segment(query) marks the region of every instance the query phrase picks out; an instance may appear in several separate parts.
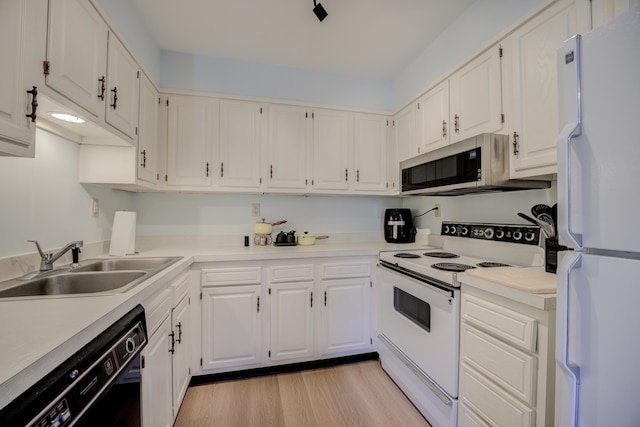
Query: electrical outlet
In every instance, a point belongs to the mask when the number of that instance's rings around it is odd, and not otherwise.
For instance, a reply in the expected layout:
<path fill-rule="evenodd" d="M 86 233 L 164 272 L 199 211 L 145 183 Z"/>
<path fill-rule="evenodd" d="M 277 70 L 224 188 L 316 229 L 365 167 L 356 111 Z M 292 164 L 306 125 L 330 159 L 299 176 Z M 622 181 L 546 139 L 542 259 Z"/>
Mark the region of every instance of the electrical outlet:
<path fill-rule="evenodd" d="M 253 203 L 251 206 L 251 210 L 253 218 L 254 217 L 260 217 L 261 213 L 260 212 L 260 204 L 258 203 Z"/>
<path fill-rule="evenodd" d="M 435 204 L 435 209 L 436 207 L 435 213 L 435 217 L 441 217 L 441 205 L 439 204 Z"/>
<path fill-rule="evenodd" d="M 99 215 L 99 202 L 97 198 L 92 198 L 91 203 L 91 216 L 94 217 L 98 217 Z"/>

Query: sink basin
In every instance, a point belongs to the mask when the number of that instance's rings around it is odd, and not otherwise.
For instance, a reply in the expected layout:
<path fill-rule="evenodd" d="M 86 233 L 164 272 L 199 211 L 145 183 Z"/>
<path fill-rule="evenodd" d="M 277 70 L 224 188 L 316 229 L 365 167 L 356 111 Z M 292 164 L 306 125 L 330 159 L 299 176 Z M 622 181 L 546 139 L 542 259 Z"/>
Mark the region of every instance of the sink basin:
<path fill-rule="evenodd" d="M 128 285 L 132 286 L 136 280 L 148 274 L 143 271 L 126 271 L 124 272 L 113 272 L 97 274 L 91 273 L 62 274 L 40 278 L 28 281 L 13 287 L 0 291 L 0 298 L 9 297 L 19 297 L 52 295 L 70 295 L 116 291 L 122 292 L 126 289 L 121 289 Z"/>
<path fill-rule="evenodd" d="M 177 261 L 183 257 L 157 257 L 155 258 L 104 259 L 91 259 L 82 262 L 80 266 L 73 268 L 67 266 L 51 272 L 33 274 L 35 278 L 30 274 L 20 279 L 15 279 L 0 283 L 0 298 L 33 298 L 79 296 L 114 294 L 126 292 Z"/>
<path fill-rule="evenodd" d="M 177 258 L 141 258 L 139 259 L 103 259 L 92 262 L 90 259 L 88 264 L 82 265 L 68 271 L 71 273 L 94 271 L 112 271 L 135 270 L 153 270 L 170 264 Z"/>

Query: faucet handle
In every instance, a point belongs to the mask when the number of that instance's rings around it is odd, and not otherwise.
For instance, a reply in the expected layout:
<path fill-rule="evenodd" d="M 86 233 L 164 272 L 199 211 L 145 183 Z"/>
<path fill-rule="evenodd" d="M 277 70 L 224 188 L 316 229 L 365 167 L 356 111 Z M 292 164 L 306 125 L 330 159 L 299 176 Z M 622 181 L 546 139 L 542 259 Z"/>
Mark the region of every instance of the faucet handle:
<path fill-rule="evenodd" d="M 45 254 L 42 249 L 37 240 L 26 240 L 29 242 L 35 243 L 36 246 L 40 256 L 42 257 L 40 258 L 46 259 L 50 257 L 52 255 L 50 254 Z"/>

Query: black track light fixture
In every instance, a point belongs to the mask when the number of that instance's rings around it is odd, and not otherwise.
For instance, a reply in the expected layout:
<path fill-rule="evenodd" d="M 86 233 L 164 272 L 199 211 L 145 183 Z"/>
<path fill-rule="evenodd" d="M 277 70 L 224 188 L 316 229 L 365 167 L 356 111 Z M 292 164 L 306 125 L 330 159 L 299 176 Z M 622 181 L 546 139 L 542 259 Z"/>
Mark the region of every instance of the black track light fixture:
<path fill-rule="evenodd" d="M 321 23 L 325 18 L 326 18 L 328 14 L 324 8 L 320 3 L 316 3 L 316 0 L 314 0 L 314 7 L 313 11 Z"/>

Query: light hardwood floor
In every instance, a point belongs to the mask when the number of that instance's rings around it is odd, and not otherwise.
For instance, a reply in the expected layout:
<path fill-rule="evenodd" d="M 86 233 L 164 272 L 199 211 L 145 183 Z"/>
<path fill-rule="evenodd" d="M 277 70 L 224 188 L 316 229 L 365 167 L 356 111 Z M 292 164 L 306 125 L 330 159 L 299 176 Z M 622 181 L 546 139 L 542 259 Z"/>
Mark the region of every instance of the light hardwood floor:
<path fill-rule="evenodd" d="M 377 361 L 367 361 L 346 365 L 246 379 L 227 381 L 190 387 L 183 402 L 174 427 L 192 426 L 284 426 L 288 427 L 389 426 L 430 426 L 427 422 L 386 374 Z"/>

